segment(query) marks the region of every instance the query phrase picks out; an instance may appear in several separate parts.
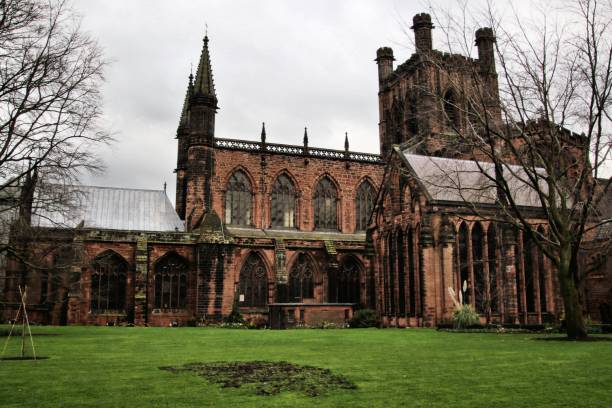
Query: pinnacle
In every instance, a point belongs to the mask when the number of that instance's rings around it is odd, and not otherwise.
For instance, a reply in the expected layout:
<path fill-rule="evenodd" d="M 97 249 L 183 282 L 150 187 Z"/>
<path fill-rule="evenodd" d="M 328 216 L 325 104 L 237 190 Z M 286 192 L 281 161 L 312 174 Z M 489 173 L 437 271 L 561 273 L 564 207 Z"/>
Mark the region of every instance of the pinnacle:
<path fill-rule="evenodd" d="M 209 41 L 207 34 L 203 41 L 204 43 L 195 77 L 194 92 L 195 96 L 207 96 L 216 98 L 216 94 L 214 84 L 211 63 L 208 45 Z"/>

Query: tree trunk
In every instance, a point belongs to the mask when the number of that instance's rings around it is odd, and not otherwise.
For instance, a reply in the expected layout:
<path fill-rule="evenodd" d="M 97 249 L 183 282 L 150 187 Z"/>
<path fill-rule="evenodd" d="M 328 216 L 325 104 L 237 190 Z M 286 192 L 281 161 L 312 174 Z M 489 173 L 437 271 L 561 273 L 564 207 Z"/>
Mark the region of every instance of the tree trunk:
<path fill-rule="evenodd" d="M 564 303 L 566 329 L 568 338 L 578 340 L 587 338 L 587 334 L 579 292 L 574 275 L 577 271 L 573 270 L 577 267 L 577 261 L 573 255 L 569 244 L 566 248 L 561 247 L 559 270 L 558 269 L 561 293 Z"/>

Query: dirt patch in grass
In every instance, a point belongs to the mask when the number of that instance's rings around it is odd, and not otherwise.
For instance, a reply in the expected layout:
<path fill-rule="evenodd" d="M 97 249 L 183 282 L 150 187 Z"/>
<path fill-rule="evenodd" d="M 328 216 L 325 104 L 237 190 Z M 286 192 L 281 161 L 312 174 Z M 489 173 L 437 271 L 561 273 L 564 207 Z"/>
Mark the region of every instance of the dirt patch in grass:
<path fill-rule="evenodd" d="M 239 388 L 243 386 L 253 388 L 255 395 L 275 395 L 285 391 L 297 392 L 312 397 L 336 390 L 352 390 L 358 387 L 344 376 L 332 373 L 329 369 L 307 366 L 296 365 L 285 361 L 274 362 L 270 361 L 252 361 L 250 362 L 227 362 L 193 363 L 178 367 L 158 367 L 163 370 L 175 373 L 192 372 L 214 384 L 218 384 L 223 388 Z"/>

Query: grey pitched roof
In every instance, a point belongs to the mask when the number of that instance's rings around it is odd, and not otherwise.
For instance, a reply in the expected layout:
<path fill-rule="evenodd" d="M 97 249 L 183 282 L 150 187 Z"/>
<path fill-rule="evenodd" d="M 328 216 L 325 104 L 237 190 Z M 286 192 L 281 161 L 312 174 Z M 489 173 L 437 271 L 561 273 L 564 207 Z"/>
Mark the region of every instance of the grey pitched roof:
<path fill-rule="evenodd" d="M 497 199 L 497 190 L 494 182 L 488 176 L 494 177 L 495 171 L 493 163 L 435 157 L 413 154 L 407 149 L 400 152 L 408 165 L 413 170 L 414 174 L 432 200 L 440 201 L 467 202 L 479 204 L 494 204 Z M 520 206 L 541 207 L 537 193 L 530 185 L 527 180 L 525 171 L 522 167 L 514 165 L 503 165 L 504 177 L 511 189 L 515 203 Z M 546 175 L 544 169 L 537 168 L 537 173 Z"/>
<path fill-rule="evenodd" d="M 47 211 L 43 208 L 38 210 L 32 221 L 33 225 L 44 227 L 64 227 L 71 228 L 76 226 L 83 221 L 86 228 L 145 231 L 184 231 L 184 225 L 177 214 L 166 194 L 163 190 L 149 190 L 87 186 L 71 186 L 64 188 L 69 190 L 71 204 L 65 205 L 65 210 Z"/>

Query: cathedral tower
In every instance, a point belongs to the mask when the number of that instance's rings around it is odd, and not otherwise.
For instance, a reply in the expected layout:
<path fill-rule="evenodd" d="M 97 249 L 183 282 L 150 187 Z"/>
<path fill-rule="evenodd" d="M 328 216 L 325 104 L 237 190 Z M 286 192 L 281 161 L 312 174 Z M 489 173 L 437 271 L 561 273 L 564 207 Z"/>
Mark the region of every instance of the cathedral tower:
<path fill-rule="evenodd" d="M 499 97 L 494 52 L 495 35 L 491 28 L 481 28 L 475 32 L 475 44 L 478 50 L 478 59 L 439 51 L 434 48 L 432 37 L 434 27 L 430 15 L 425 12 L 413 16 L 413 24 L 415 51 L 408 59 L 394 68 L 393 64 L 394 58 L 392 48 L 384 47 L 378 49 L 376 60 L 378 67 L 379 97 L 379 133 L 381 154 L 386 158 L 394 145 L 401 145 L 415 153 L 437 156 L 460 158 L 467 154 L 460 142 L 459 134 L 480 128 L 479 123 L 484 116 L 483 107 L 484 101 L 488 123 L 500 122 Z"/>
<path fill-rule="evenodd" d="M 215 91 L 209 49 L 209 38 L 205 36 L 202 50 L 195 78 L 190 75 L 183 107 L 177 132 L 178 146 L 176 196 L 176 209 L 180 218 L 186 221 L 186 226 L 189 231 L 203 214 L 211 209 L 211 182 L 214 166 L 214 143 L 215 117 L 218 107 L 218 102 Z"/>

